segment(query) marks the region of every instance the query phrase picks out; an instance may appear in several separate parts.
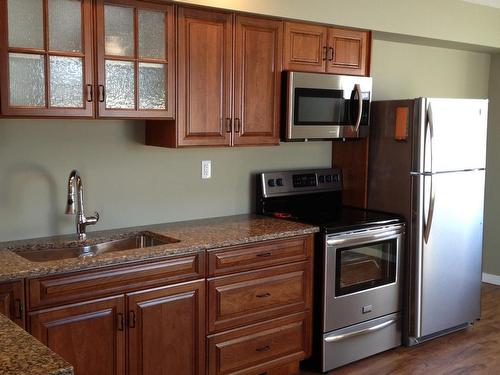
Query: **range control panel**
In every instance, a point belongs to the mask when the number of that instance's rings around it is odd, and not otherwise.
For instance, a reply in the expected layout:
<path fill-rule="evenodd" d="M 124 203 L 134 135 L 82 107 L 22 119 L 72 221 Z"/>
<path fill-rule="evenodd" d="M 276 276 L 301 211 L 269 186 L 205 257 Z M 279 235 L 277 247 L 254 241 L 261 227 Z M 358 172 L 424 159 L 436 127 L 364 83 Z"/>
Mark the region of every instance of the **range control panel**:
<path fill-rule="evenodd" d="M 263 196 L 267 197 L 289 195 L 311 193 L 325 191 L 340 191 L 342 188 L 341 169 L 318 169 L 316 170 L 303 170 L 275 172 L 265 172 L 260 174 L 260 180 Z"/>

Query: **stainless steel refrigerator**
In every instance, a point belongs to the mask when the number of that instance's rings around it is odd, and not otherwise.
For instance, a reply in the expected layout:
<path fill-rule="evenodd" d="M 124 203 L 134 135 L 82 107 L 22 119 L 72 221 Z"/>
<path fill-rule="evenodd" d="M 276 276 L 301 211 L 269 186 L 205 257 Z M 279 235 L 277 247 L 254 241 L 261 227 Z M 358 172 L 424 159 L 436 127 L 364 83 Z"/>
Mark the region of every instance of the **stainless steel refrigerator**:
<path fill-rule="evenodd" d="M 468 326 L 480 317 L 480 303 L 482 264 L 483 224 L 488 100 L 418 98 L 411 100 L 372 102 L 370 137 L 368 200 L 368 208 L 398 213 L 404 216 L 408 222 L 406 257 L 406 292 L 404 339 L 405 345 L 412 345 Z"/>

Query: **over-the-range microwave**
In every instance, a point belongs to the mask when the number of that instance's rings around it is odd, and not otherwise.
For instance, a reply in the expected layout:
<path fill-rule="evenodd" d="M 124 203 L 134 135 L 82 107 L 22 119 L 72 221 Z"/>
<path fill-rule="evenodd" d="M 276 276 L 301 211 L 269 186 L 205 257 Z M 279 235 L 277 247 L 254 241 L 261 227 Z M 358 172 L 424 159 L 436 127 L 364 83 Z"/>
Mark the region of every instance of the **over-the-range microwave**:
<path fill-rule="evenodd" d="M 339 138 L 361 138 L 368 137 L 370 104 L 372 93 L 372 78 L 329 74 L 297 72 L 289 71 L 286 75 L 286 115 L 284 125 L 284 135 L 285 141 L 313 140 Z"/>

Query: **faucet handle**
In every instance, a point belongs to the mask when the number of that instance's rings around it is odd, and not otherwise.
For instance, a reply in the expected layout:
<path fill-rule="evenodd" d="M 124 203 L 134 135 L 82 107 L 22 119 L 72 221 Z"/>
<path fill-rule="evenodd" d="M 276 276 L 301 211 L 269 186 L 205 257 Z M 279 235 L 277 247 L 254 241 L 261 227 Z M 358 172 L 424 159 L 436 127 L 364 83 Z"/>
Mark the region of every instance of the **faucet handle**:
<path fill-rule="evenodd" d="M 94 215 L 92 216 L 86 217 L 86 223 L 90 225 L 96 224 L 99 220 L 100 217 L 98 212 L 94 212 Z"/>

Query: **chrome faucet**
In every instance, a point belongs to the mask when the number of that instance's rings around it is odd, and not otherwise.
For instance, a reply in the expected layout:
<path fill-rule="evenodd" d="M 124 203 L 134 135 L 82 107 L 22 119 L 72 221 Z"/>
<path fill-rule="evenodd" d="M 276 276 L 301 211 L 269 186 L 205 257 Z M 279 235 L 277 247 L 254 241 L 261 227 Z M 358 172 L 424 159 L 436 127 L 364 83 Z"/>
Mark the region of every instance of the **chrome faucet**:
<path fill-rule="evenodd" d="M 84 191 L 82 181 L 78 171 L 74 170 L 69 174 L 68 185 L 68 194 L 66 210 L 66 214 L 76 214 L 76 227 L 77 235 L 79 240 L 86 240 L 86 227 L 89 225 L 95 225 L 99 219 L 99 214 L 95 212 L 94 216 L 85 217 L 83 199 Z M 76 209 L 75 206 L 75 194 L 76 196 Z"/>

